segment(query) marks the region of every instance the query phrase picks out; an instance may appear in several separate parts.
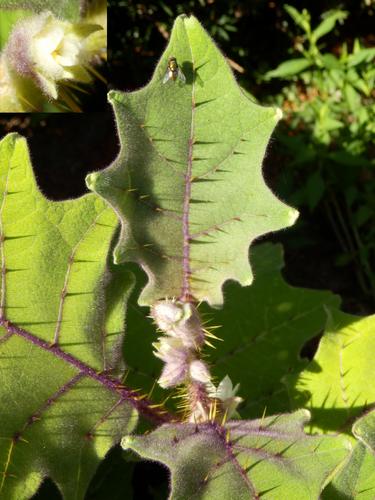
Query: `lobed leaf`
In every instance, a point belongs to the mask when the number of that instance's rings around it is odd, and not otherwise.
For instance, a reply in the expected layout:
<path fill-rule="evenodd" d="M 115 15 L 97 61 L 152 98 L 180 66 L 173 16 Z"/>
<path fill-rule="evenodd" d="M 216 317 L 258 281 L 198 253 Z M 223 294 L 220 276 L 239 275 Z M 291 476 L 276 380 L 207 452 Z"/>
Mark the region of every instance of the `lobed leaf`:
<path fill-rule="evenodd" d="M 55 202 L 47 200 L 38 189 L 32 170 L 25 140 L 16 134 L 10 134 L 0 142 L 0 255 L 1 261 L 0 286 L 0 405 L 0 497 L 9 500 L 28 499 L 34 494 L 45 476 L 53 478 L 66 499 L 81 499 L 99 462 L 124 433 L 133 430 L 137 420 L 137 410 L 143 407 L 147 415 L 148 405 L 117 379 L 124 371 L 121 351 L 124 329 L 124 304 L 133 283 L 132 277 L 121 269 L 111 270 L 107 258 L 117 221 L 111 209 L 92 194 L 74 200 Z"/>
<path fill-rule="evenodd" d="M 87 186 L 107 200 L 118 214 L 122 227 L 120 240 L 114 252 L 115 262 L 135 261 L 139 263 L 147 273 L 149 280 L 139 299 L 140 305 L 149 305 L 167 296 L 186 300 L 205 301 L 214 306 L 220 306 L 223 301 L 222 284 L 231 279 L 248 286 L 252 281 L 252 274 L 248 259 L 248 247 L 253 240 L 263 234 L 289 226 L 294 223 L 298 212 L 279 201 L 267 187 L 261 173 L 261 165 L 268 140 L 282 113 L 278 110 L 259 106 L 246 97 L 236 82 L 225 59 L 195 18 L 182 15 L 177 18 L 168 45 L 157 66 L 151 81 L 145 88 L 132 93 L 110 92 L 109 96 L 115 112 L 121 146 L 120 154 L 113 164 L 103 171 L 91 174 L 87 178 Z M 168 67 L 168 59 L 174 56 L 186 78 L 186 84 L 177 81 L 162 82 Z"/>
<path fill-rule="evenodd" d="M 336 430 L 349 431 L 352 423 L 368 406 L 375 403 L 375 385 L 368 382 L 375 379 L 375 366 L 373 362 L 373 354 L 375 350 L 375 338 L 374 334 L 375 315 L 363 318 L 357 317 L 333 310 L 327 310 L 328 318 L 326 330 L 314 359 L 301 374 L 288 376 L 286 380 L 293 407 L 307 406 L 312 412 L 312 428 L 319 431 Z"/>
<path fill-rule="evenodd" d="M 188 498 L 192 500 L 256 499 L 318 499 L 325 482 L 348 455 L 349 447 L 348 442 L 341 436 L 308 436 L 303 431 L 303 427 L 309 417 L 309 413 L 304 409 L 292 414 L 287 414 L 250 421 L 232 421 L 223 426 L 210 422 L 201 425 L 187 424 L 166 424 L 145 436 L 130 436 L 123 439 L 122 446 L 133 450 L 145 458 L 158 461 L 167 465 L 171 472 L 171 500 L 182 500 Z"/>

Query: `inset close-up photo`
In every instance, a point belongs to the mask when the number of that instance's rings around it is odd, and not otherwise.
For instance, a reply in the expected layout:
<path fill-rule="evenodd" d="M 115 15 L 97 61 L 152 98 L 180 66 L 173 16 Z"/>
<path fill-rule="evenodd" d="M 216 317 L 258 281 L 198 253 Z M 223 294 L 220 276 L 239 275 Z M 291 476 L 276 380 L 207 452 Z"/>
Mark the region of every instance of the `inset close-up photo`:
<path fill-rule="evenodd" d="M 4 0 L 0 2 L 0 113 L 45 112 L 71 112 L 100 111 L 105 108 L 107 87 L 106 76 L 107 44 L 107 2 L 103 0 L 66 0 L 57 2 L 49 1 L 27 0 L 18 2 Z"/>

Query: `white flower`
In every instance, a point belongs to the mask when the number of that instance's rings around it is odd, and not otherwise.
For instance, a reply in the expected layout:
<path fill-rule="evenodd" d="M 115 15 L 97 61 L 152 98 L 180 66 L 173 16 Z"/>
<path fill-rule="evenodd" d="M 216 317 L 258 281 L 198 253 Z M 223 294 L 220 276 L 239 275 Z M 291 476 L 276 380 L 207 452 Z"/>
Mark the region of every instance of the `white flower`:
<path fill-rule="evenodd" d="M 54 99 L 58 98 L 58 83 L 67 80 L 73 80 L 81 82 L 91 82 L 91 76 L 85 68 L 93 56 L 93 47 L 89 42 L 91 34 L 101 29 L 99 26 L 87 24 L 75 24 L 55 18 L 50 12 L 42 12 L 41 14 L 24 19 L 17 23 L 10 36 L 6 49 L 6 55 L 14 70 L 20 75 L 33 79 L 43 92 Z"/>
<path fill-rule="evenodd" d="M 228 375 L 226 375 L 217 388 L 213 384 L 209 384 L 209 396 L 220 400 L 224 411 L 227 413 L 227 419 L 231 418 L 236 412 L 237 406 L 243 401 L 242 397 L 236 396 L 239 388 L 239 383 L 234 387 Z"/>

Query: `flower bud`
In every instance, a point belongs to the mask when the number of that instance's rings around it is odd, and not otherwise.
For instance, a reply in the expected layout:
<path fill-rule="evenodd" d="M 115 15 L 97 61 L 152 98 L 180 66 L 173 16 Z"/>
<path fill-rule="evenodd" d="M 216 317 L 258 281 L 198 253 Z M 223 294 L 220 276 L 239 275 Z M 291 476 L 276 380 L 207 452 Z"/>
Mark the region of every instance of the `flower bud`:
<path fill-rule="evenodd" d="M 204 384 L 208 383 L 210 380 L 210 376 L 209 371 L 207 367 L 202 360 L 196 360 L 191 361 L 189 369 L 191 378 L 198 382 L 200 382 Z"/>
<path fill-rule="evenodd" d="M 93 54 L 93 48 L 91 43 L 89 44 L 91 34 L 101 29 L 99 26 L 86 24 L 75 24 L 55 18 L 50 12 L 42 12 L 41 14 L 33 16 L 18 22 L 12 32 L 5 50 L 6 56 L 15 71 L 21 76 L 33 79 L 45 94 L 54 99 L 58 98 L 58 83 L 67 80 L 74 80 L 80 82 L 91 82 L 91 77 L 85 68 Z"/>
<path fill-rule="evenodd" d="M 151 313 L 158 327 L 167 335 L 180 338 L 186 347 L 192 349 L 197 349 L 204 343 L 204 333 L 202 329 L 197 311 L 190 303 L 184 303 L 173 300 L 158 301 L 153 307 Z"/>

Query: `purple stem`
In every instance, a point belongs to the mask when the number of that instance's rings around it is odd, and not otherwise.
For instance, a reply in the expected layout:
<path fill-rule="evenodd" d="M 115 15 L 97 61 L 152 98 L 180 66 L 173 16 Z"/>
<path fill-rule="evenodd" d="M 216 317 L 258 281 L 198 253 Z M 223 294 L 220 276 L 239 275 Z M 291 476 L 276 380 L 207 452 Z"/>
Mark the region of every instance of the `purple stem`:
<path fill-rule="evenodd" d="M 109 390 L 120 395 L 122 399 L 126 401 L 136 409 L 145 417 L 157 424 L 169 422 L 173 419 L 172 415 L 154 407 L 152 402 L 148 399 L 141 396 L 135 391 L 122 385 L 120 380 L 109 378 L 106 374 L 97 372 L 91 367 L 69 354 L 63 351 L 56 345 L 51 344 L 23 329 L 18 327 L 4 318 L 0 318 L 0 325 L 6 328 L 8 333 L 17 335 L 27 340 L 37 346 L 61 359 L 78 369 L 80 373 L 98 382 Z"/>
<path fill-rule="evenodd" d="M 14 442 L 18 442 L 22 435 L 26 430 L 29 427 L 36 421 L 38 420 L 44 411 L 45 411 L 54 403 L 64 394 L 74 386 L 84 375 L 82 372 L 80 372 L 62 386 L 51 396 L 44 402 L 40 408 L 31 415 L 26 422 L 21 431 L 14 433 L 16 434 L 13 436 Z"/>
<path fill-rule="evenodd" d="M 183 280 L 180 300 L 188 302 L 192 300 L 190 288 L 191 269 L 190 264 L 190 241 L 191 237 L 189 227 L 189 215 L 191 195 L 192 179 L 193 148 L 194 142 L 194 115 L 195 111 L 194 88 L 194 84 L 193 82 L 192 93 L 192 104 L 191 127 L 190 137 L 188 143 L 188 160 L 185 178 L 185 188 L 183 204 L 182 226 L 183 228 L 183 259 L 182 263 L 183 269 Z"/>

